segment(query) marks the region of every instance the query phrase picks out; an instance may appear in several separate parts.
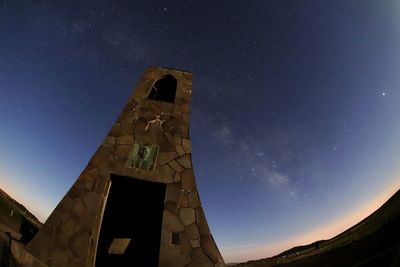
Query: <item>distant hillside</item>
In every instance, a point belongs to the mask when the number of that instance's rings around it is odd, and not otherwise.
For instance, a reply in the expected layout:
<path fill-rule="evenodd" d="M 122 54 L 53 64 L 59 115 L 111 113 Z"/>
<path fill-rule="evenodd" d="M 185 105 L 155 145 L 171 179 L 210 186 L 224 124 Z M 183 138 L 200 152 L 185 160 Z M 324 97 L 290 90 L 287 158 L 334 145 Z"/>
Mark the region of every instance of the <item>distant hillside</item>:
<path fill-rule="evenodd" d="M 0 207 L 3 211 L 3 212 L 12 208 L 16 209 L 20 215 L 24 217 L 40 228 L 42 224 L 27 208 L 14 199 L 1 189 L 0 190 Z"/>
<path fill-rule="evenodd" d="M 276 256 L 268 258 L 246 262 L 235 265 L 243 267 L 262 266 L 266 267 L 271 266 L 349 266 L 389 266 L 388 264 L 395 262 L 396 266 L 400 266 L 400 228 L 397 226 L 400 225 L 400 189 L 384 204 L 379 209 L 363 220 L 340 234 L 328 240 L 322 240 L 303 246 L 298 246 L 283 252 Z"/>

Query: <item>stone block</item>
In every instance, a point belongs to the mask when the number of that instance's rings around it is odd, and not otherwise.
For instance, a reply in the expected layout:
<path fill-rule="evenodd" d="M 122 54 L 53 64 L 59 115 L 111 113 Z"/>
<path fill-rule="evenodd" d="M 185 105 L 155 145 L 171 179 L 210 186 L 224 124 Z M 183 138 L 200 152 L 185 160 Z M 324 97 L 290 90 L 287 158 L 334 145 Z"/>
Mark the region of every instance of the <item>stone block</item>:
<path fill-rule="evenodd" d="M 191 191 L 195 190 L 196 188 L 194 176 L 192 169 L 187 169 L 181 173 L 181 179 L 182 187 L 184 190 Z"/>
<path fill-rule="evenodd" d="M 176 172 L 175 174 L 174 181 L 175 183 L 179 183 L 181 181 L 181 177 L 180 173 Z"/>
<path fill-rule="evenodd" d="M 142 117 L 139 117 L 134 124 L 134 129 L 137 130 L 141 131 L 145 131 L 146 126 L 147 128 L 147 123 L 148 123 L 146 119 Z"/>
<path fill-rule="evenodd" d="M 122 135 L 116 138 L 116 144 L 119 145 L 131 145 L 135 142 L 134 141 L 133 135 Z"/>
<path fill-rule="evenodd" d="M 184 232 L 180 232 L 179 237 L 180 247 L 182 255 L 183 254 L 189 254 L 192 248 L 191 245 L 190 240 L 188 238 L 187 234 Z"/>
<path fill-rule="evenodd" d="M 170 183 L 172 184 L 168 184 L 166 190 L 166 198 L 167 200 L 177 202 L 178 200 L 179 195 L 181 190 L 180 185 L 177 183 Z"/>
<path fill-rule="evenodd" d="M 127 135 L 132 134 L 133 134 L 134 130 L 133 120 L 134 120 L 132 116 L 130 119 L 133 122 L 129 122 L 121 123 L 121 134 Z"/>
<path fill-rule="evenodd" d="M 161 248 L 160 253 L 160 259 L 158 267 L 183 267 L 188 265 L 191 261 L 191 260 L 190 256 L 186 254 L 182 254 L 179 247 L 177 246 L 166 246 Z"/>
<path fill-rule="evenodd" d="M 135 141 L 136 143 L 149 144 L 156 144 L 157 142 L 157 136 L 156 132 L 150 131 L 142 131 L 136 130 L 135 133 Z"/>
<path fill-rule="evenodd" d="M 199 208 L 196 208 L 196 224 L 198 225 L 200 233 L 204 235 L 210 233 L 208 225 L 202 208 L 201 207 L 197 207 Z"/>
<path fill-rule="evenodd" d="M 201 235 L 200 240 L 200 245 L 203 250 L 210 259 L 215 263 L 219 262 L 220 255 L 218 250 L 212 237 L 210 234 L 206 234 L 208 235 Z"/>
<path fill-rule="evenodd" d="M 184 149 L 186 153 L 191 153 L 191 143 L 189 139 L 182 139 L 182 143 L 183 149 Z"/>
<path fill-rule="evenodd" d="M 184 225 L 189 225 L 195 222 L 195 210 L 191 208 L 181 208 L 179 213 L 179 217 L 181 221 Z"/>
<path fill-rule="evenodd" d="M 178 216 L 179 214 L 179 208 L 177 207 L 177 203 L 173 201 L 168 201 L 170 200 L 166 201 L 165 205 L 165 209 L 172 213 L 173 214 Z"/>
<path fill-rule="evenodd" d="M 183 167 L 174 160 L 170 161 L 168 164 L 174 171 L 179 173 L 183 171 L 184 169 Z"/>
<path fill-rule="evenodd" d="M 184 230 L 184 226 L 176 215 L 173 214 L 168 211 L 164 211 L 163 216 L 163 224 L 166 229 L 172 232 L 180 232 Z"/>
<path fill-rule="evenodd" d="M 182 145 L 177 145 L 175 149 L 179 156 L 182 156 L 186 154 L 186 153 Z"/>
<path fill-rule="evenodd" d="M 187 267 L 214 267 L 214 263 L 203 253 L 202 252 L 199 256 L 194 259 L 193 260 L 190 264 L 187 265 Z"/>
<path fill-rule="evenodd" d="M 188 155 L 184 155 L 180 157 L 177 160 L 178 163 L 185 168 L 190 169 L 188 168 L 192 168 L 191 159 L 192 158 Z"/>
<path fill-rule="evenodd" d="M 198 196 L 198 192 L 195 190 L 193 191 L 191 191 L 188 196 L 189 204 L 190 207 L 195 208 L 199 207 L 200 205 L 200 201 Z"/>
<path fill-rule="evenodd" d="M 92 158 L 91 157 L 90 163 L 95 165 L 98 166 L 108 159 L 110 153 L 107 147 L 101 145 Z"/>
<path fill-rule="evenodd" d="M 177 145 L 181 144 L 182 140 L 181 136 L 177 134 L 174 134 L 173 138 L 174 140 L 174 144 Z"/>
<path fill-rule="evenodd" d="M 183 207 L 187 207 L 189 206 L 189 202 L 188 197 L 186 192 L 182 191 L 181 191 L 179 195 L 177 205 L 179 208 Z"/>
<path fill-rule="evenodd" d="M 71 237 L 75 235 L 78 231 L 80 229 L 80 225 L 76 219 L 72 216 L 71 216 L 61 225 L 61 229 L 64 235 L 68 236 L 66 237 Z"/>
<path fill-rule="evenodd" d="M 121 162 L 125 162 L 128 158 L 129 153 L 132 148 L 132 145 L 118 145 L 116 151 L 114 153 L 117 158 L 117 160 Z"/>
<path fill-rule="evenodd" d="M 199 230 L 196 224 L 194 223 L 191 224 L 187 226 L 186 227 L 186 232 L 188 236 L 188 238 L 192 240 L 193 239 L 199 239 L 200 237 L 200 236 Z"/>
<path fill-rule="evenodd" d="M 66 250 L 56 248 L 50 255 L 49 262 L 50 262 L 52 266 L 63 267 L 68 267 L 68 254 Z"/>
<path fill-rule="evenodd" d="M 158 162 L 161 166 L 162 165 L 166 164 L 173 160 L 177 158 L 177 153 L 175 151 L 171 151 L 169 152 L 159 152 L 158 158 Z"/>
<path fill-rule="evenodd" d="M 190 241 L 192 248 L 199 248 L 200 246 L 200 240 L 198 239 L 192 239 L 194 240 L 190 240 Z"/>
<path fill-rule="evenodd" d="M 174 146 L 173 142 L 169 142 L 171 141 L 164 135 L 162 135 L 158 137 L 158 144 L 160 148 L 160 151 L 169 151 L 174 150 Z"/>
<path fill-rule="evenodd" d="M 82 229 L 82 230 L 77 233 L 70 239 L 69 244 L 71 251 L 74 255 L 76 257 L 80 260 L 82 261 L 86 261 L 90 242 L 90 236 L 87 231 Z"/>
<path fill-rule="evenodd" d="M 174 179 L 174 172 L 172 168 L 168 165 L 165 165 L 161 166 L 157 166 L 155 170 L 154 177 L 154 178 L 157 182 L 168 183 L 173 183 Z"/>
<path fill-rule="evenodd" d="M 121 128 L 119 123 L 115 123 L 111 130 L 110 129 L 109 135 L 111 136 L 115 136 L 113 137 L 121 135 Z"/>
<path fill-rule="evenodd" d="M 106 147 L 110 147 L 114 145 L 115 143 L 115 138 L 112 136 L 106 136 L 106 137 L 103 142 L 103 145 Z"/>
<path fill-rule="evenodd" d="M 75 200 L 72 208 L 72 212 L 73 216 L 80 217 L 84 214 L 86 210 L 84 205 L 82 199 L 77 199 L 79 200 Z"/>

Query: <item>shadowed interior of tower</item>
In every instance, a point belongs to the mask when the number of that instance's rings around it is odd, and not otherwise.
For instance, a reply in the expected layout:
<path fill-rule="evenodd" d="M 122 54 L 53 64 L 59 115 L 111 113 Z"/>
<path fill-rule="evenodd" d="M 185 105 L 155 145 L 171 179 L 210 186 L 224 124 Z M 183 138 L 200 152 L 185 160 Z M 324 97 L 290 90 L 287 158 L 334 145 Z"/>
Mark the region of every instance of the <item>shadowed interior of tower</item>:
<path fill-rule="evenodd" d="M 111 186 L 106 205 L 101 227 L 96 257 L 96 266 L 158 266 L 160 243 L 162 220 L 166 187 L 166 184 L 145 181 L 121 176 L 111 175 Z"/>
<path fill-rule="evenodd" d="M 155 82 L 150 91 L 148 98 L 150 99 L 168 102 L 174 103 L 175 99 L 176 91 L 177 81 L 173 76 L 168 74 Z"/>

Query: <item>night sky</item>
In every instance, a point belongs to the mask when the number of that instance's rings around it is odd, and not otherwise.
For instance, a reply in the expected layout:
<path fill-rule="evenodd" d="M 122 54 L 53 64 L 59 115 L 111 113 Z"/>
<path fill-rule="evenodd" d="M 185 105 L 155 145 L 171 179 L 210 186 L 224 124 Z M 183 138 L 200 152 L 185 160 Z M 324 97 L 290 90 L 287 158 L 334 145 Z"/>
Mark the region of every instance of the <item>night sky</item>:
<path fill-rule="evenodd" d="M 0 0 L 0 187 L 16 198 L 44 221 L 74 182 L 113 124 L 147 66 L 164 66 L 193 72 L 193 95 L 190 130 L 194 169 L 202 203 L 212 232 L 226 262 L 271 256 L 293 246 L 334 236 L 372 212 L 400 187 L 400 1 L 188 1 L 36 1 Z"/>

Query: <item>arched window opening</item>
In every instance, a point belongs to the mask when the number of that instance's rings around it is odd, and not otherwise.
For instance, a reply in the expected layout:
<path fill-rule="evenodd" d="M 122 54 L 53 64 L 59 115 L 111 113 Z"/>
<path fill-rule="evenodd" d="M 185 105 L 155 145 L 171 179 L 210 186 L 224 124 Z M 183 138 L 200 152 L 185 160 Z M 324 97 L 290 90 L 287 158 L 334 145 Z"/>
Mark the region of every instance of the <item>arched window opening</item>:
<path fill-rule="evenodd" d="M 151 90 L 148 97 L 150 99 L 173 103 L 176 101 L 175 100 L 177 81 L 172 75 L 167 75 L 162 78 L 156 81 L 151 89 Z"/>

